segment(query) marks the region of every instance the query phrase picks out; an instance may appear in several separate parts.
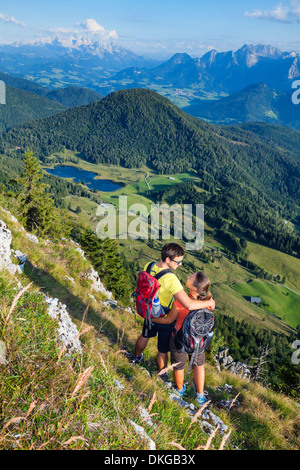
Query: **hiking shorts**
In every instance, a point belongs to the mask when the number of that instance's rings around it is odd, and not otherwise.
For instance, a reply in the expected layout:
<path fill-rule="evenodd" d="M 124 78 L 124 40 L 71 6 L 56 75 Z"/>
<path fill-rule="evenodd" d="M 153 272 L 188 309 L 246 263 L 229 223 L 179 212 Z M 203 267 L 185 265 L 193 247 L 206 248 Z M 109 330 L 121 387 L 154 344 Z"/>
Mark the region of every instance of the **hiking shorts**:
<path fill-rule="evenodd" d="M 176 370 L 182 370 L 185 368 L 187 360 L 188 354 L 184 352 L 183 353 L 178 351 L 175 344 L 174 339 L 175 339 L 173 334 L 170 339 L 171 362 L 173 364 L 179 363 L 178 365 L 173 368 Z M 196 356 L 194 364 L 197 366 L 201 366 L 204 365 L 205 361 L 205 355 L 204 351 L 202 351 Z"/>
<path fill-rule="evenodd" d="M 151 327 L 146 334 L 145 329 L 145 321 L 144 323 L 142 334 L 142 336 L 146 338 L 151 338 L 157 336 L 157 347 L 159 352 L 162 353 L 168 353 L 170 349 L 169 348 L 170 340 L 174 326 L 175 322 L 171 324 L 163 324 L 153 323 Z"/>

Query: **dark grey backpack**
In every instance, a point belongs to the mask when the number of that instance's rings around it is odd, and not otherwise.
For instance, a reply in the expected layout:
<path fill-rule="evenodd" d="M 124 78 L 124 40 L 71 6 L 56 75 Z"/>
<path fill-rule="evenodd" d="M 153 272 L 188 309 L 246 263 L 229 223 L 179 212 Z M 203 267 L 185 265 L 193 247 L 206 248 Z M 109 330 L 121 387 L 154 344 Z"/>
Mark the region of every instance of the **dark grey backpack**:
<path fill-rule="evenodd" d="M 200 353 L 209 347 L 213 335 L 214 317 L 213 311 L 206 309 L 191 310 L 186 317 L 180 329 L 177 333 L 174 340 L 176 347 L 179 352 L 184 352 L 190 355 L 192 355 L 188 371 L 189 372 L 194 361 L 198 353 Z"/>

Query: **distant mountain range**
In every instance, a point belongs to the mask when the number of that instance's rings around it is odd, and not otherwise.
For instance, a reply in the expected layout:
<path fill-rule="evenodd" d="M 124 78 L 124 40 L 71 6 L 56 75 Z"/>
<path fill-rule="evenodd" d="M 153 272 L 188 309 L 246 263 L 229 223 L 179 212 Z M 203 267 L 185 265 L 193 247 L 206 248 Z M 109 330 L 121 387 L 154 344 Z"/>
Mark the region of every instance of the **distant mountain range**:
<path fill-rule="evenodd" d="M 219 93 L 233 93 L 251 84 L 259 82 L 265 83 L 270 87 L 280 91 L 290 90 L 291 82 L 300 76 L 300 55 L 293 52 L 282 52 L 272 46 L 259 46 L 245 45 L 240 49 L 236 51 L 220 52 L 213 50 L 205 54 L 200 58 L 192 58 L 186 53 L 176 54 L 167 61 L 155 68 L 148 70 L 136 67 L 121 71 L 110 79 L 117 84 L 125 80 L 131 81 L 134 86 L 152 83 L 158 85 L 185 88 L 198 87 L 207 92 L 212 91 Z"/>
<path fill-rule="evenodd" d="M 16 78 L 0 72 L 0 80 L 4 81 L 6 88 L 6 105 L 0 105 L 0 132 L 8 130 L 13 127 L 56 114 L 68 108 L 89 104 L 94 101 L 99 101 L 104 97 L 99 94 L 86 88 L 71 86 L 50 91 L 46 88 L 26 79 Z"/>
<path fill-rule="evenodd" d="M 117 164 L 128 167 L 139 167 L 145 163 L 164 175 L 174 172 L 195 171 L 206 182 L 213 181 L 215 187 L 226 187 L 228 181 L 238 181 L 258 190 L 273 199 L 275 193 L 290 203 L 298 203 L 300 198 L 299 132 L 290 130 L 290 148 L 284 148 L 284 132 L 281 136 L 282 128 L 278 126 L 278 132 L 271 127 L 265 128 L 261 134 L 253 128 L 243 130 L 238 127 L 218 127 L 197 119 L 185 113 L 167 99 L 150 90 L 134 89 L 115 92 L 100 101 L 96 101 L 88 105 L 69 109 L 57 115 L 22 126 L 15 127 L 1 137 L 0 143 L 4 151 L 14 148 L 25 149 L 29 146 L 42 159 L 66 148 L 80 153 L 81 157 L 93 163 L 106 163 Z"/>
<path fill-rule="evenodd" d="M 136 55 L 130 50 L 122 48 L 113 42 L 107 43 L 99 41 L 91 42 L 81 37 L 64 40 L 57 37 L 47 41 L 40 41 L 29 43 L 17 43 L 0 46 L 1 71 L 11 74 L 33 79 L 44 85 L 56 87 L 58 82 L 60 86 L 72 84 L 92 88 L 98 91 L 97 86 L 107 93 L 124 87 L 124 79 L 131 88 L 155 85 L 183 88 L 195 87 L 203 92 L 232 93 L 240 90 L 253 83 L 264 82 L 268 87 L 281 91 L 288 91 L 291 81 L 300 76 L 300 55 L 293 51 L 289 52 L 282 52 L 276 48 L 270 46 L 256 45 L 245 45 L 236 51 L 220 52 L 213 50 L 209 51 L 200 58 L 192 58 L 187 53 L 176 54 L 167 61 L 160 63 L 145 59 Z"/>
<path fill-rule="evenodd" d="M 283 52 L 271 46 L 255 45 L 245 45 L 236 51 L 220 52 L 213 50 L 206 53 L 200 58 L 193 58 L 186 54 L 176 54 L 161 64 L 144 59 L 114 43 L 92 42 L 79 36 L 69 39 L 56 38 L 37 42 L 19 43 L 0 46 L 1 70 L 10 74 L 10 78 L 0 73 L 0 78 L 9 86 L 38 94 L 67 107 L 88 104 L 118 90 L 136 88 L 149 88 L 161 94 L 192 115 L 216 123 L 226 124 L 258 121 L 291 126 L 300 130 L 300 107 L 292 104 L 292 82 L 300 77 L 300 55 L 293 51 Z M 37 117 L 45 117 L 53 112 L 49 109 Z M 41 110 L 45 107 L 41 103 Z"/>
<path fill-rule="evenodd" d="M 288 125 L 300 130 L 300 107 L 292 103 L 291 96 L 291 92 L 284 93 L 269 89 L 265 83 L 250 84 L 242 90 L 232 94 L 227 97 L 216 100 L 209 101 L 201 100 L 183 109 L 190 114 L 199 118 L 204 119 L 217 124 L 230 124 L 260 121 L 273 124 Z"/>
<path fill-rule="evenodd" d="M 108 43 L 99 41 L 91 42 L 80 36 L 76 36 L 68 40 L 57 37 L 45 41 L 27 42 L 20 42 L 0 46 L 0 60 L 2 72 L 36 81 L 45 86 L 58 87 L 70 85 L 85 86 L 96 85 L 100 77 L 107 77 L 107 70 L 117 71 L 129 66 L 151 67 L 158 63 L 156 61 L 148 60 L 138 56 L 128 49 L 122 48 L 113 42 Z"/>

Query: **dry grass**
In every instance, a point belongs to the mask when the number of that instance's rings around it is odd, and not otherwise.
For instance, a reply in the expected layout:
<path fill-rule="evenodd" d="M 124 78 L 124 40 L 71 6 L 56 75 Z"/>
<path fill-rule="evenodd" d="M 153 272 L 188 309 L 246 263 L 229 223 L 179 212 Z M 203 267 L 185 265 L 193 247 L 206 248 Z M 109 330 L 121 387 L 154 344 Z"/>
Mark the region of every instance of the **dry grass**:
<path fill-rule="evenodd" d="M 38 449 L 42 450 L 75 449 L 107 449 L 140 450 L 144 446 L 128 423 L 128 418 L 143 426 L 159 450 L 185 449 L 189 450 L 216 449 L 231 449 L 235 443 L 242 449 L 299 449 L 300 410 L 291 399 L 224 372 L 220 375 L 212 364 L 206 363 L 206 387 L 210 393 L 212 410 L 221 417 L 230 430 L 222 437 L 217 431 L 208 438 L 195 419 L 191 421 L 186 412 L 170 399 L 162 381 L 157 379 L 156 360 L 156 340 L 151 340 L 145 352 L 145 362 L 142 367 L 133 367 L 120 351 L 125 350 L 133 351 L 136 339 L 142 329 L 142 320 L 121 310 L 110 310 L 101 305 L 102 295 L 92 292 L 75 276 L 74 271 L 79 275 L 87 266 L 66 242 L 55 246 L 35 245 L 25 241 L 23 234 L 14 229 L 18 236 L 14 239 L 15 247 L 25 251 L 31 263 L 31 269 L 23 274 L 21 279 L 25 289 L 18 294 L 14 288 L 15 282 L 9 274 L 0 274 L 0 339 L 7 345 L 7 364 L 0 368 L 0 449 Z M 50 295 L 60 298 L 61 302 L 66 304 L 78 328 L 84 352 L 68 357 L 65 350 L 58 350 L 56 344 L 56 324 L 46 313 L 46 305 L 39 291 L 46 287 Z M 217 408 L 216 388 L 226 383 L 233 385 L 235 393 L 229 413 Z M 151 414 L 156 427 L 149 426 L 137 412 L 139 405 L 145 406 Z M 63 280 L 66 273 L 75 278 L 75 284 L 68 284 Z M 114 383 L 116 379 L 124 385 L 124 390 L 119 390 Z M 93 293 L 97 302 L 90 300 L 87 293 Z M 204 408 L 197 413 L 198 418 Z"/>

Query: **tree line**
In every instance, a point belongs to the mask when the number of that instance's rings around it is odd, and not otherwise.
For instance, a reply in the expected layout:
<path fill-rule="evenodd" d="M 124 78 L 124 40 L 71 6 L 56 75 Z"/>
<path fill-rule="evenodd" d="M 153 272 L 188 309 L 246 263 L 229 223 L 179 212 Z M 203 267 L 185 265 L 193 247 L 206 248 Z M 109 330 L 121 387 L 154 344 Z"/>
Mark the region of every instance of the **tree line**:
<path fill-rule="evenodd" d="M 266 370 L 266 383 L 271 385 L 274 390 L 283 392 L 296 398 L 300 397 L 299 381 L 300 379 L 300 365 L 292 363 L 292 355 L 294 351 L 291 346 L 295 340 L 299 337 L 299 333 L 292 334 L 289 337 L 257 328 L 245 320 L 240 321 L 231 316 L 222 313 L 222 315 L 215 315 L 215 326 L 216 334 L 221 337 L 222 344 L 228 348 L 235 361 L 246 363 L 253 366 L 255 363 L 255 359 L 259 357 L 259 348 L 263 345 L 271 349 L 271 351 L 267 359 Z"/>
<path fill-rule="evenodd" d="M 31 151 L 27 151 L 24 156 L 24 167 L 20 176 L 15 179 L 16 190 L 7 190 L 3 184 L 0 189 L 0 203 L 12 210 L 14 214 L 26 229 L 28 231 L 44 238 L 49 238 L 53 241 L 70 236 L 81 244 L 88 258 L 106 286 L 122 302 L 128 304 L 130 299 L 131 291 L 128 287 L 129 281 L 129 276 L 125 269 L 121 258 L 118 252 L 118 244 L 113 240 L 100 240 L 92 230 L 84 224 L 75 221 L 70 216 L 67 210 L 56 206 L 55 201 L 49 190 L 49 185 L 43 181 L 43 173 L 39 163 Z M 61 196 L 61 188 L 67 191 L 68 186 L 58 185 L 57 197 Z"/>
<path fill-rule="evenodd" d="M 156 202 L 166 201 L 170 204 L 174 203 L 185 204 L 204 204 L 205 219 L 215 227 L 214 235 L 228 248 L 229 252 L 242 256 L 246 253 L 245 237 L 294 256 L 300 257 L 300 239 L 299 232 L 289 226 L 279 215 L 277 211 L 271 208 L 267 202 L 256 193 L 243 185 L 235 182 L 219 191 L 207 192 L 198 192 L 193 181 L 186 181 L 172 187 L 158 191 L 149 191 L 145 194 Z M 234 232 L 242 233 L 244 237 L 237 237 Z M 203 184 L 207 187 L 207 183 Z"/>
<path fill-rule="evenodd" d="M 286 209 L 291 205 L 296 207 L 300 200 L 300 175 L 299 160 L 295 150 L 284 150 L 261 140 L 253 133 L 244 131 L 241 144 L 238 140 L 238 131 L 207 124 L 184 113 L 166 99 L 151 90 L 123 90 L 113 93 L 99 102 L 95 102 L 87 106 L 76 107 L 54 116 L 12 129 L 0 137 L 0 151 L 6 153 L 17 146 L 23 149 L 30 148 L 43 159 L 47 159 L 53 153 L 62 151 L 66 148 L 81 153 L 84 159 L 93 163 L 105 163 L 119 165 L 126 167 L 140 167 L 145 164 L 156 170 L 160 174 L 180 173 L 194 169 L 203 180 L 211 180 L 216 187 L 224 188 L 224 174 L 229 182 L 236 181 L 259 190 L 273 201 L 280 200 Z"/>

